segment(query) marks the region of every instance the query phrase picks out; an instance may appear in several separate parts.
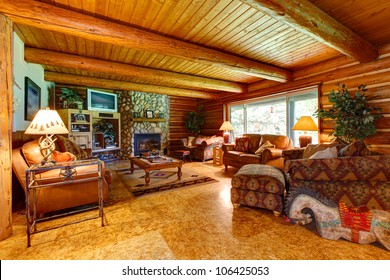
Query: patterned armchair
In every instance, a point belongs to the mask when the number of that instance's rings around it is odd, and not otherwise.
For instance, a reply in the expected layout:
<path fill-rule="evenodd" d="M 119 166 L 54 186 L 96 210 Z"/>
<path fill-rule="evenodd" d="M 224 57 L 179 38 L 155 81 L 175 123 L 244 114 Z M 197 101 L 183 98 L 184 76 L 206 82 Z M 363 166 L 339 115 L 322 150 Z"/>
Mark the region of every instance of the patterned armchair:
<path fill-rule="evenodd" d="M 350 207 L 358 207 L 364 205 L 371 209 L 390 211 L 390 155 L 375 155 L 359 143 L 356 142 L 348 146 L 339 150 L 337 157 L 327 158 L 313 158 L 305 157 L 305 149 L 301 149 L 287 150 L 282 153 L 285 160 L 285 170 L 290 190 L 297 188 L 311 188 L 337 203 L 343 202 Z"/>

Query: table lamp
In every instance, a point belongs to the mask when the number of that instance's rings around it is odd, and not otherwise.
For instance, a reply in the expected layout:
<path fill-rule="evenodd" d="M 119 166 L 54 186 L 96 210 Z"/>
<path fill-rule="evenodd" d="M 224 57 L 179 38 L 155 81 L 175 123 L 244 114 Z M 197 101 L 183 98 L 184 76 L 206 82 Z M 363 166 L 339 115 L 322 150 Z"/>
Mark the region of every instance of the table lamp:
<path fill-rule="evenodd" d="M 301 116 L 299 120 L 297 122 L 292 128 L 292 130 L 299 130 L 304 131 L 304 134 L 300 135 L 299 140 L 300 146 L 301 148 L 305 147 L 312 142 L 312 136 L 307 134 L 306 135 L 306 131 L 318 131 L 318 127 L 310 116 Z"/>
<path fill-rule="evenodd" d="M 39 110 L 35 116 L 33 120 L 25 132 L 25 134 L 34 135 L 43 135 L 39 138 L 38 142 L 42 156 L 44 157 L 42 164 L 43 165 L 48 161 L 50 161 L 52 152 L 54 151 L 56 138 L 53 138 L 55 134 L 68 134 L 69 132 L 65 126 L 58 113 L 56 110 L 51 110 L 48 108 L 45 110 Z"/>
<path fill-rule="evenodd" d="M 231 121 L 224 121 L 219 130 L 223 130 L 224 132 L 223 139 L 224 137 L 224 143 L 229 143 L 230 132 L 228 132 L 233 130 L 233 127 L 231 123 L 229 122 Z"/>

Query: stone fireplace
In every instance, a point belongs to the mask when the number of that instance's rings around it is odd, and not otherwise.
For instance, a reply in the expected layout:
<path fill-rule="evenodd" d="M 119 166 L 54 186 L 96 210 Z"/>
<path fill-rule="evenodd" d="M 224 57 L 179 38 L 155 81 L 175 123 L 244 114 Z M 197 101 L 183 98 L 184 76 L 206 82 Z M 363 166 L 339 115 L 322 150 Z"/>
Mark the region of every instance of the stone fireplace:
<path fill-rule="evenodd" d="M 161 134 L 159 133 L 137 133 L 135 134 L 134 135 L 134 154 L 135 156 L 139 156 L 142 152 L 147 152 L 151 150 L 161 150 Z"/>
<path fill-rule="evenodd" d="M 119 111 L 121 114 L 121 159 L 128 159 L 133 156 L 138 156 L 140 152 L 135 149 L 140 145 L 134 141 L 136 141 L 136 135 L 147 135 L 158 134 L 159 136 L 160 145 L 159 150 L 164 151 L 168 145 L 169 123 L 170 111 L 169 96 L 135 91 L 117 91 Z M 156 121 L 152 119 L 148 120 L 146 117 L 146 110 L 152 111 L 155 116 L 160 116 L 162 113 L 166 121 Z M 137 113 L 139 117 L 134 119 L 134 113 Z"/>

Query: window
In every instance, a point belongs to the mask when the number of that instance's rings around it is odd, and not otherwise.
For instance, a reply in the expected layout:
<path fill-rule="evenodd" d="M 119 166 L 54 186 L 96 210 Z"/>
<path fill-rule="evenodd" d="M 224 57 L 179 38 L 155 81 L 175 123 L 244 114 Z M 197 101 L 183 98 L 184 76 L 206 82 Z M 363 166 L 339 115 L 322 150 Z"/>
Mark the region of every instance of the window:
<path fill-rule="evenodd" d="M 291 129 L 301 116 L 312 116 L 315 123 L 319 121 L 311 115 L 318 109 L 318 92 L 317 87 L 303 90 L 281 94 L 276 97 L 263 98 L 256 100 L 252 100 L 249 102 L 228 105 L 229 117 L 234 129 L 232 134 L 234 138 L 246 133 L 274 134 L 283 135 L 288 135 L 293 141 L 295 146 L 299 146 L 299 137 L 304 131 L 294 131 Z M 318 143 L 318 132 L 306 132 L 312 134 L 312 143 Z"/>

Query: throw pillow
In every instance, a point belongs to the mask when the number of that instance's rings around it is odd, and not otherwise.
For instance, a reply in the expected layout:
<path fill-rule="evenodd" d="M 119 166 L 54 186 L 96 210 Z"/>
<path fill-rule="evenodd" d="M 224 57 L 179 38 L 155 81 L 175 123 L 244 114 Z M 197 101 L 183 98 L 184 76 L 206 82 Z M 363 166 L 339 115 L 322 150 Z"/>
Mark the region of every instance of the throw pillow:
<path fill-rule="evenodd" d="M 275 148 L 275 144 L 274 146 L 270 141 L 267 141 L 261 145 L 256 151 L 255 154 L 257 155 L 261 155 L 266 148 Z"/>
<path fill-rule="evenodd" d="M 194 136 L 188 136 L 187 145 L 190 146 L 194 146 L 195 138 Z"/>
<path fill-rule="evenodd" d="M 72 161 L 76 159 L 75 155 L 71 154 L 72 153 L 66 152 L 62 153 L 58 151 L 53 151 L 52 155 L 52 159 L 57 162 L 67 162 Z"/>
<path fill-rule="evenodd" d="M 337 148 L 335 147 L 331 147 L 317 152 L 315 154 L 309 157 L 309 159 L 320 159 L 329 158 L 333 158 L 337 157 Z"/>
<path fill-rule="evenodd" d="M 363 142 L 365 141 L 356 141 L 346 146 L 340 150 L 338 155 L 341 157 L 352 156 L 365 156 L 370 154 L 370 152 L 365 143 Z"/>
<path fill-rule="evenodd" d="M 303 153 L 302 158 L 309 158 L 313 155 L 319 151 L 321 151 L 331 147 L 337 146 L 339 144 L 336 142 L 332 142 L 334 143 L 326 144 L 309 144 L 305 149 Z"/>
<path fill-rule="evenodd" d="M 69 139 L 59 135 L 57 135 L 57 141 L 61 152 L 68 152 L 72 154 L 78 159 L 80 160 L 89 158 L 89 154 L 74 143 Z"/>
<path fill-rule="evenodd" d="M 44 157 L 42 155 L 40 151 L 40 147 L 39 146 L 38 141 L 30 141 L 32 142 L 25 143 L 22 147 L 22 153 L 26 162 L 28 166 L 32 166 L 30 165 L 41 163 Z"/>
<path fill-rule="evenodd" d="M 250 140 L 249 137 L 238 137 L 235 139 L 235 143 L 234 150 L 237 151 L 244 152 L 248 152 L 249 148 L 249 144 Z"/>

